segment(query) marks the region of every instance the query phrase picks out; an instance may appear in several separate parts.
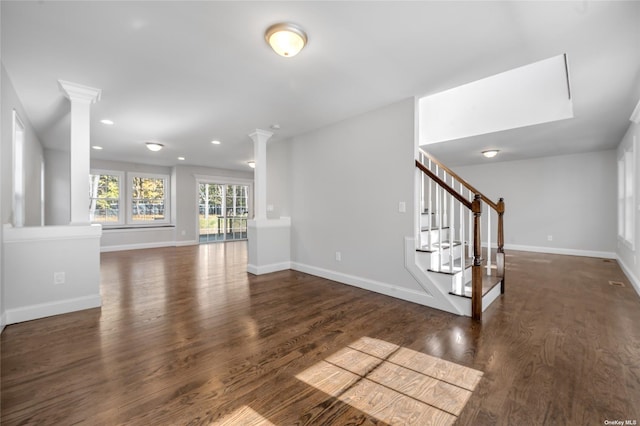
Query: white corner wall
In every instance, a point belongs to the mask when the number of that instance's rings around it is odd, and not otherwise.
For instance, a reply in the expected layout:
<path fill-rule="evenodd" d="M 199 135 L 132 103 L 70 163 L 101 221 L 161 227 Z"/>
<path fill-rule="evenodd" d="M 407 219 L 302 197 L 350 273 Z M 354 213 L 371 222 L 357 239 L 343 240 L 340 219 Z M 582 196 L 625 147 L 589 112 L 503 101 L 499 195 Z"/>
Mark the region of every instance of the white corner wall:
<path fill-rule="evenodd" d="M 2 156 L 0 157 L 2 174 L 1 179 L 0 193 L 2 198 L 1 217 L 2 224 L 10 223 L 12 219 L 13 193 L 13 120 L 12 111 L 16 110 L 25 127 L 24 165 L 25 177 L 25 226 L 41 226 L 41 166 L 43 159 L 43 148 L 16 93 L 4 66 L 1 66 L 2 104 L 1 128 L 2 136 Z"/>
<path fill-rule="evenodd" d="M 404 238 L 414 235 L 414 164 L 415 154 L 414 131 L 414 99 L 412 98 L 338 123 L 290 140 L 291 230 L 292 268 L 411 301 L 422 302 L 426 295 L 404 266 Z M 406 204 L 406 213 L 399 213 L 399 202 Z M 336 260 L 336 252 L 341 252 L 341 261 Z"/>
<path fill-rule="evenodd" d="M 521 161 L 499 162 L 488 160 L 486 164 L 452 168 L 457 173 L 494 201 L 503 196 L 505 200 L 505 248 L 510 249 L 611 258 L 615 258 L 616 238 L 616 191 L 617 179 L 615 150 L 531 159 Z"/>
<path fill-rule="evenodd" d="M 15 108 L 25 127 L 25 225 L 40 225 L 42 209 L 41 198 L 41 176 L 40 171 L 43 158 L 43 151 L 42 146 L 35 133 L 5 69 L 4 65 L 0 61 L 0 228 L 12 221 L 13 195 L 13 112 Z M 6 313 L 7 307 L 6 296 L 9 288 L 5 277 L 8 249 L 0 247 L 0 331 L 7 323 Z M 0 229 L 0 242 L 4 237 L 4 231 Z"/>

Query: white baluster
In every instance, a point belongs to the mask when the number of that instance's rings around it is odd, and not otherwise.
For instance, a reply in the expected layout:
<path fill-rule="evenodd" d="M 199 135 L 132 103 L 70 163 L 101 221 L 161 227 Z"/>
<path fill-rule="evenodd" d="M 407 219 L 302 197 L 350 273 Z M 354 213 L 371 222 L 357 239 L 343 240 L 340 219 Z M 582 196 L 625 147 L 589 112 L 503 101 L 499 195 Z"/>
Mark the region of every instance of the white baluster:
<path fill-rule="evenodd" d="M 433 183 L 431 179 L 429 180 L 427 201 L 428 205 L 428 240 L 427 238 L 428 249 L 431 250 L 432 244 L 432 221 L 434 216 L 432 209 L 432 187 Z M 432 166 L 431 162 L 431 158 L 428 161 L 428 168 L 430 171 Z"/>
<path fill-rule="evenodd" d="M 454 271 L 454 258 L 455 227 L 454 220 L 455 222 L 454 207 L 454 197 L 450 193 L 449 225 L 449 258 L 450 272 L 453 273 Z M 451 175 L 451 188 L 455 189 L 454 177 Z"/>
<path fill-rule="evenodd" d="M 449 220 L 448 215 L 447 209 L 448 201 L 447 196 L 448 192 L 443 192 L 443 201 L 442 205 L 443 209 L 443 226 L 448 226 L 449 222 L 447 221 Z M 442 181 L 446 183 L 447 176 L 446 171 L 443 170 L 443 172 Z"/>
<path fill-rule="evenodd" d="M 466 281 L 466 258 L 464 241 L 465 241 L 464 211 L 462 204 L 460 207 L 460 229 L 461 255 L 461 266 L 462 270 L 461 277 L 461 281 L 458 294 L 463 294 L 464 288 Z M 464 189 L 462 183 L 460 183 L 460 194 L 464 194 Z"/>
<path fill-rule="evenodd" d="M 443 209 L 439 208 L 438 213 L 439 218 L 438 219 L 438 261 L 439 265 L 438 270 L 442 270 L 443 262 L 443 249 L 442 244 L 443 240 L 442 235 L 442 225 L 443 221 L 442 214 L 442 210 Z M 444 198 L 444 194 L 441 193 L 445 190 L 438 185 L 437 190 L 438 194 L 438 203 L 441 207 L 442 203 L 446 204 Z"/>
<path fill-rule="evenodd" d="M 487 275 L 491 275 L 491 209 L 487 204 L 487 263 L 486 265 Z"/>

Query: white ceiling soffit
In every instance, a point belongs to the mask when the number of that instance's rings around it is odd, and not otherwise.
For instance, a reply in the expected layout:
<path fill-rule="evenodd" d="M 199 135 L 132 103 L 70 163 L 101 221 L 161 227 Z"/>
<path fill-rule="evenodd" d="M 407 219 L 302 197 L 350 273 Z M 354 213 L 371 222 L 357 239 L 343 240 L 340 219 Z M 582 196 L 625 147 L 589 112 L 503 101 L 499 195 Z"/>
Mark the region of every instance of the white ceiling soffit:
<path fill-rule="evenodd" d="M 629 125 L 629 117 L 640 95 L 635 89 L 640 73 L 640 2 L 602 2 L 354 1 L 0 1 L 1 17 L 2 63 L 29 120 L 45 149 L 68 150 L 69 105 L 55 83 L 62 79 L 102 89 L 102 99 L 91 107 L 91 143 L 105 149 L 91 152 L 92 159 L 123 161 L 166 166 L 195 165 L 246 171 L 253 156 L 253 144 L 247 135 L 257 128 L 269 129 L 274 122 L 280 125 L 272 140 L 273 144 L 399 101 L 443 91 L 505 71 L 566 52 L 570 61 L 572 98 L 575 118 L 432 145 L 428 149 L 450 165 L 482 161 L 479 152 L 491 146 L 501 150 L 500 160 L 616 148 Z M 309 36 L 309 44 L 294 58 L 284 58 L 274 53 L 264 40 L 265 29 L 282 21 L 298 23 Z M 143 142 L 151 140 L 164 144 L 164 150 L 152 154 Z M 99 122 L 105 118 L 116 123 L 108 126 Z M 213 139 L 223 142 L 212 146 Z"/>
<path fill-rule="evenodd" d="M 559 55 L 554 57 L 523 66 L 432 95 L 421 98 L 418 103 L 420 145 L 430 144 L 555 121 L 573 118 L 573 112 L 566 55 Z"/>

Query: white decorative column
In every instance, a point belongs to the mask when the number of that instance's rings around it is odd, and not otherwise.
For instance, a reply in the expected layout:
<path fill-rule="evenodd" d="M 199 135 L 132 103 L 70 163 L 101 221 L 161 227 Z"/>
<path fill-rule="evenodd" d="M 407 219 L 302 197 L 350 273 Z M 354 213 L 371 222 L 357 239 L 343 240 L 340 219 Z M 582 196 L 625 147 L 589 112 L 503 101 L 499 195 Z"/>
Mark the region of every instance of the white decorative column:
<path fill-rule="evenodd" d="M 267 219 L 267 141 L 273 136 L 273 132 L 257 129 L 248 136 L 254 141 L 254 159 L 255 163 L 254 176 L 254 219 L 257 221 L 263 221 Z"/>
<path fill-rule="evenodd" d="M 71 105 L 70 159 L 70 225 L 85 225 L 90 223 L 88 206 L 90 163 L 90 106 L 100 99 L 101 90 L 60 80 L 58 83 L 62 91 L 70 101 Z"/>
<path fill-rule="evenodd" d="M 254 141 L 254 159 L 255 163 L 254 176 L 254 219 L 248 221 L 248 259 L 247 272 L 257 275 L 283 270 L 290 269 L 291 261 L 290 239 L 291 223 L 291 217 L 282 217 L 278 219 L 267 219 L 267 141 L 273 136 L 273 132 L 257 129 L 248 136 Z"/>

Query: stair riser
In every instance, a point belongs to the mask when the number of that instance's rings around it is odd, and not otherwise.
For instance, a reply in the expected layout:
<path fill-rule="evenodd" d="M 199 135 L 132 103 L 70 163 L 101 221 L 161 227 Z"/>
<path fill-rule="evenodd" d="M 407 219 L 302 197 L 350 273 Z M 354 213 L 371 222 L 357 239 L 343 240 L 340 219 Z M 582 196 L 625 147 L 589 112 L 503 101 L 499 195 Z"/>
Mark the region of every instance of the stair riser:
<path fill-rule="evenodd" d="M 427 227 L 429 224 L 429 219 L 428 215 L 422 215 L 420 221 L 422 227 Z M 437 228 L 439 223 L 440 219 L 436 217 L 432 217 L 431 220 L 431 227 L 433 228 Z M 442 223 L 442 227 L 448 226 L 447 218 L 443 218 Z"/>
<path fill-rule="evenodd" d="M 421 231 L 421 242 L 423 246 L 429 243 L 429 241 L 432 243 L 436 243 L 442 241 L 449 242 L 449 228 L 445 228 L 440 230 L 438 229 L 433 229 L 430 231 Z M 431 240 L 429 240 L 429 235 L 431 235 Z"/>
<path fill-rule="evenodd" d="M 428 253 L 429 257 L 429 269 L 439 269 L 440 265 L 440 259 L 441 259 L 439 250 L 434 252 Z M 450 255 L 451 249 L 447 248 L 442 250 L 442 263 L 446 264 L 450 263 Z M 455 261 L 460 258 L 462 254 L 462 245 L 458 245 L 453 247 L 453 257 Z"/>

